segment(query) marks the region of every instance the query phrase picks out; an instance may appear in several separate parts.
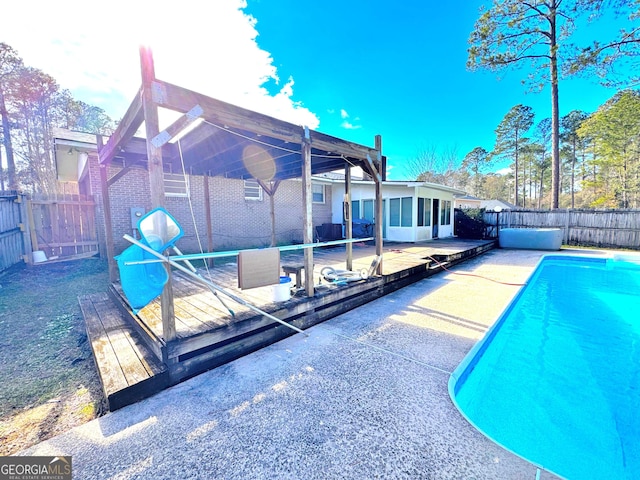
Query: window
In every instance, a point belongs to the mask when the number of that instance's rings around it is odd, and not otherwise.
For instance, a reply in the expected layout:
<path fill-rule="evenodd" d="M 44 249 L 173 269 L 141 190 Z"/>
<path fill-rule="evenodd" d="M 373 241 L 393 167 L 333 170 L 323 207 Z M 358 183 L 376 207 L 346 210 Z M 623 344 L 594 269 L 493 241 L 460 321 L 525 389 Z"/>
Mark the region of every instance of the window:
<path fill-rule="evenodd" d="M 358 219 L 360 218 L 360 204 L 359 200 L 356 200 L 351 202 L 351 220 Z"/>
<path fill-rule="evenodd" d="M 442 205 L 440 215 L 440 224 L 443 225 L 450 225 L 451 223 L 451 201 L 442 201 Z"/>
<path fill-rule="evenodd" d="M 256 180 L 244 180 L 244 196 L 246 200 L 256 200 L 260 201 L 263 197 L 262 193 L 262 189 Z"/>
<path fill-rule="evenodd" d="M 325 203 L 325 186 L 322 184 L 312 184 L 312 191 L 313 203 Z"/>
<path fill-rule="evenodd" d="M 188 176 L 181 174 L 166 173 L 165 171 L 163 180 L 164 186 L 165 197 L 188 197 Z"/>
<path fill-rule="evenodd" d="M 393 198 L 395 199 L 390 199 L 389 204 L 389 210 L 390 208 L 389 217 L 390 215 L 389 224 L 392 227 L 400 227 L 400 198 Z"/>
<path fill-rule="evenodd" d="M 417 225 L 420 226 L 430 226 L 431 222 L 431 199 L 419 197 L 418 200 Z"/>
<path fill-rule="evenodd" d="M 401 199 L 401 227 L 412 227 L 412 209 L 413 197 L 405 197 Z"/>
<path fill-rule="evenodd" d="M 375 220 L 374 205 L 374 200 L 363 200 L 363 218 L 368 220 L 373 221 Z"/>
<path fill-rule="evenodd" d="M 401 198 L 394 198 L 389 200 L 389 225 L 392 227 L 408 227 L 412 226 L 412 197 L 405 197 Z"/>

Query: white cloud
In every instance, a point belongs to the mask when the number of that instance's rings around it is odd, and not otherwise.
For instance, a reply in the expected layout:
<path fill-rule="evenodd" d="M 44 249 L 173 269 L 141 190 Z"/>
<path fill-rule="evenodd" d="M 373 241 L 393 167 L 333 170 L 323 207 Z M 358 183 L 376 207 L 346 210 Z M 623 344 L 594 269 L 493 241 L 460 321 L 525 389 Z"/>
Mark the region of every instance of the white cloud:
<path fill-rule="evenodd" d="M 100 12 L 88 8 L 85 1 L 69 0 L 63 3 L 39 0 L 28 2 L 13 2 L 4 9 L 4 18 L 29 18 L 29 29 L 20 21 L 3 22 L 2 40 L 16 49 L 27 65 L 39 68 L 53 76 L 63 88 L 69 88 L 77 98 L 103 108 L 115 119 L 120 119 L 140 85 L 139 44 L 150 45 L 154 56 L 156 77 L 210 96 L 298 124 L 317 129 L 319 118 L 293 98 L 293 77 L 287 80 L 276 95 L 270 95 L 264 85 L 268 81 L 281 84 L 271 54 L 258 46 L 256 39 L 258 35 L 256 19 L 242 12 L 247 3 L 243 0 L 232 0 L 176 4 L 167 0 L 110 1 Z"/>
<path fill-rule="evenodd" d="M 507 175 L 511 173 L 512 172 L 511 168 L 507 167 L 505 168 L 503 168 L 496 171 L 495 173 L 501 175 Z"/>
<path fill-rule="evenodd" d="M 354 130 L 362 128 L 362 126 L 358 125 L 346 119 L 350 118 L 350 116 L 345 109 L 340 109 L 340 115 L 343 120 L 344 121 L 340 124 L 342 128 L 350 130 Z M 354 121 L 359 121 L 360 119 L 359 117 L 355 117 Z"/>
<path fill-rule="evenodd" d="M 349 130 L 353 130 L 362 128 L 361 125 L 355 125 L 350 122 L 345 120 L 346 121 L 342 122 L 341 127 Z"/>

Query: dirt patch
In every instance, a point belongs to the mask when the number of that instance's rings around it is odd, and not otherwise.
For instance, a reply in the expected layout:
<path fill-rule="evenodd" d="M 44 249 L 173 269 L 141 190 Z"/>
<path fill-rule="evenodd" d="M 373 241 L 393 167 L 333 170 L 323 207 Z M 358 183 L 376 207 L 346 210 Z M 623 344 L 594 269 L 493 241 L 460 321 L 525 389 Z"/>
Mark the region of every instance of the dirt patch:
<path fill-rule="evenodd" d="M 77 300 L 78 295 L 105 291 L 108 285 L 107 264 L 96 258 L 34 266 L 18 265 L 0 275 L 0 356 L 0 455 L 9 455 L 88 421 L 102 414 L 105 405 L 100 383 L 90 347 L 87 340 L 83 318 Z"/>

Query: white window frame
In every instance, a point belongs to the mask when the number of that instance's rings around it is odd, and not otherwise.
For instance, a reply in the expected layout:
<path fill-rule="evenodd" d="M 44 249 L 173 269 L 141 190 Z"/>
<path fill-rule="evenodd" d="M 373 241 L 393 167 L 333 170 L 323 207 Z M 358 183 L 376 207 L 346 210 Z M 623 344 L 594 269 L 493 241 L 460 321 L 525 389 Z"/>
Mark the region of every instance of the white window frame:
<path fill-rule="evenodd" d="M 431 227 L 432 209 L 432 199 L 429 197 L 417 197 L 416 226 L 420 228 L 427 227 Z M 423 206 L 423 214 L 421 218 L 419 215 L 419 208 L 420 200 L 422 200 Z M 422 225 L 419 223 L 422 222 Z"/>
<path fill-rule="evenodd" d="M 325 184 L 316 183 L 312 183 L 312 197 L 318 193 L 320 193 L 315 191 L 315 189 L 319 187 L 321 190 L 322 198 L 321 202 L 314 199 L 313 198 L 312 203 L 317 204 L 325 204 L 326 198 L 325 194 L 326 194 Z"/>
<path fill-rule="evenodd" d="M 163 182 L 165 197 L 188 197 L 189 191 L 189 177 L 186 175 L 175 173 L 163 172 Z"/>
<path fill-rule="evenodd" d="M 252 201 L 263 201 L 263 192 L 262 188 L 256 180 L 250 179 L 244 179 L 244 196 L 245 200 Z M 257 192 L 257 197 L 256 195 L 248 194 L 248 192 Z"/>
<path fill-rule="evenodd" d="M 451 225 L 451 208 L 452 202 L 449 200 L 441 200 L 440 225 L 443 226 L 447 226 Z"/>
<path fill-rule="evenodd" d="M 389 226 L 395 228 L 413 228 L 413 197 L 395 197 L 389 199 Z M 396 225 L 392 224 L 391 210 L 392 204 L 395 200 L 399 202 L 398 219 L 398 224 Z M 411 211 L 409 217 L 409 224 L 403 224 L 403 205 L 406 200 L 410 200 L 409 204 L 409 208 Z"/>

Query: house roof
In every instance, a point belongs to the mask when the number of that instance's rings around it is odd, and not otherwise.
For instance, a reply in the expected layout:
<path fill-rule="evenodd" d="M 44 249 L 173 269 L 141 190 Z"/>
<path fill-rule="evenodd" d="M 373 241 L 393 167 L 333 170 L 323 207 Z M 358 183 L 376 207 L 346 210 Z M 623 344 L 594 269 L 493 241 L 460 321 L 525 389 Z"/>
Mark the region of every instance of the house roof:
<path fill-rule="evenodd" d="M 59 181 L 68 182 L 76 182 L 81 174 L 87 158 L 81 158 L 80 153 L 96 152 L 97 148 L 95 135 L 58 128 L 53 128 L 54 144 L 54 153 L 56 164 L 57 177 Z"/>
<path fill-rule="evenodd" d="M 397 186 L 410 188 L 423 187 L 441 191 L 450 192 L 455 194 L 463 193 L 462 191 L 453 187 L 428 182 L 414 181 L 407 181 L 388 180 L 381 182 L 383 186 Z M 331 175 L 323 174 L 320 176 L 314 176 L 314 179 L 321 179 L 334 184 L 344 184 L 345 180 L 344 175 Z M 367 185 L 374 186 L 376 182 L 369 180 L 352 180 L 352 185 Z"/>
<path fill-rule="evenodd" d="M 474 201 L 480 202 L 483 201 L 479 198 L 471 195 L 465 194 L 463 195 L 456 195 L 455 199 L 457 200 L 461 200 Z"/>
<path fill-rule="evenodd" d="M 442 191 L 450 192 L 454 194 L 464 194 L 465 192 L 459 189 L 452 187 L 444 185 L 434 183 L 430 182 L 416 181 L 384 181 L 383 184 L 388 185 L 398 185 L 410 187 L 422 187 L 434 189 Z"/>
<path fill-rule="evenodd" d="M 518 208 L 518 207 L 508 202 L 498 199 L 491 200 L 481 200 L 481 208 L 484 208 L 486 210 L 493 210 L 496 208 L 500 208 L 504 210 L 507 209 L 513 210 Z"/>

